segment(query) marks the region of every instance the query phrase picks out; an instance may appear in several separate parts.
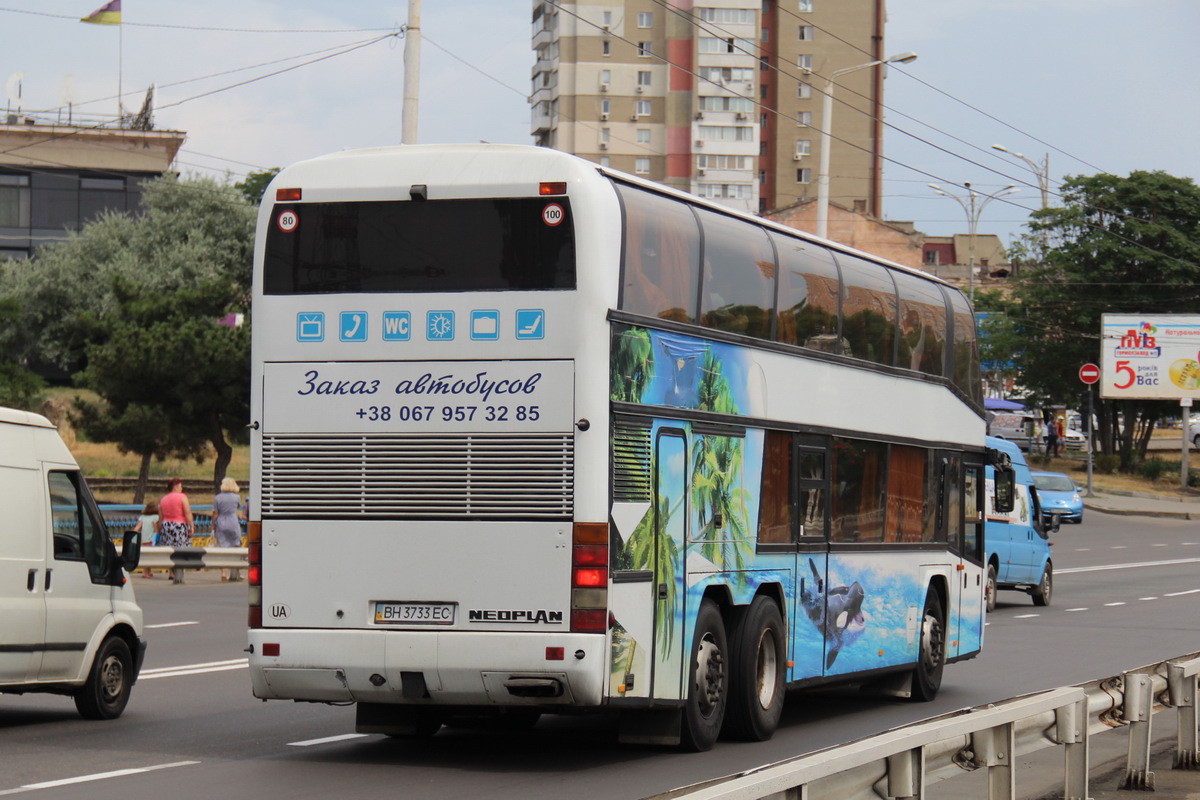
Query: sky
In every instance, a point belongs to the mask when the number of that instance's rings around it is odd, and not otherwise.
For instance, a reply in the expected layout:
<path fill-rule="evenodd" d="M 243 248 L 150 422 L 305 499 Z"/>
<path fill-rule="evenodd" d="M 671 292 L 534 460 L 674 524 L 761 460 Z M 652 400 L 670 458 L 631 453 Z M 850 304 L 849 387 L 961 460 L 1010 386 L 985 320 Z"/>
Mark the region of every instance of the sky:
<path fill-rule="evenodd" d="M 889 69 L 885 90 L 884 215 L 936 236 L 967 231 L 967 214 L 956 201 L 933 193 L 930 182 L 964 198 L 964 181 L 986 194 L 1016 183 L 1022 191 L 987 204 L 977 230 L 1011 240 L 1041 201 L 1034 172 L 1023 162 L 990 149 L 997 143 L 1040 163 L 1048 156 L 1051 195 L 1065 176 L 1159 169 L 1181 177 L 1200 178 L 1200 46 L 1200 2 L 1182 0 L 889 0 L 885 52 L 916 51 L 918 61 Z M 188 133 L 176 165 L 180 172 L 234 177 L 344 149 L 400 143 L 405 42 L 395 35 L 407 21 L 407 1 L 246 0 L 123 0 L 123 27 L 79 23 L 105 0 L 1 0 L 0 27 L 6 33 L 0 68 L 14 110 L 14 74 L 22 72 L 19 103 L 25 112 L 46 113 L 71 100 L 71 119 L 78 124 L 97 114 L 116 114 L 118 85 L 135 111 L 150 84 L 157 85 L 155 127 Z M 423 0 L 419 142 L 530 143 L 531 0 Z"/>

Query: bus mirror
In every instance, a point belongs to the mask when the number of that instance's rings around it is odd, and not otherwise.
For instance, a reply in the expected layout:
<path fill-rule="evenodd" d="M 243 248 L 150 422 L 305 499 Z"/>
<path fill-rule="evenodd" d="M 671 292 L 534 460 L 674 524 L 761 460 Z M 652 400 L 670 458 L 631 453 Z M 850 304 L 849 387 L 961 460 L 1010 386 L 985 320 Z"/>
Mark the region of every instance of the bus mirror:
<path fill-rule="evenodd" d="M 1010 513 L 1014 508 L 1015 473 L 1012 469 L 996 468 L 994 479 L 994 491 L 993 506 L 994 510 L 1000 513 Z"/>

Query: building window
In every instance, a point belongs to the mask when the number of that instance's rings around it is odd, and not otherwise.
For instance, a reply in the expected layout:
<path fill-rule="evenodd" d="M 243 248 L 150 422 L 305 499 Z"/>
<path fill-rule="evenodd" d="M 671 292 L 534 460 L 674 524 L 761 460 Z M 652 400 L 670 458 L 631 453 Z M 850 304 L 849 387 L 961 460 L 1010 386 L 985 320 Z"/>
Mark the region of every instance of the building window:
<path fill-rule="evenodd" d="M 812 54 L 806 54 L 797 56 L 797 66 L 802 70 L 812 71 Z"/>
<path fill-rule="evenodd" d="M 638 12 L 637 17 L 637 28 L 652 28 L 652 12 Z"/>
<path fill-rule="evenodd" d="M 606 87 L 611 83 L 611 70 L 605 69 L 600 71 L 600 82 L 601 86 Z"/>
<path fill-rule="evenodd" d="M 0 227 L 17 227 L 28 228 L 30 224 L 30 191 L 29 177 L 24 175 L 8 175 L 0 174 Z"/>
<path fill-rule="evenodd" d="M 754 9 L 710 8 L 701 8 L 698 10 L 701 21 L 725 24 L 756 24 L 755 13 Z"/>
<path fill-rule="evenodd" d="M 611 42 L 606 39 L 602 43 L 602 56 L 611 56 Z"/>
<path fill-rule="evenodd" d="M 606 144 L 610 142 L 610 128 L 606 127 L 602 127 L 600 131 L 600 141 Z"/>
<path fill-rule="evenodd" d="M 939 252 L 935 250 L 926 250 L 924 254 L 924 263 L 927 265 L 931 265 L 935 266 L 939 264 Z"/>
<path fill-rule="evenodd" d="M 768 42 L 769 40 L 770 29 L 766 28 L 762 28 L 760 32 L 760 41 L 764 43 Z"/>
<path fill-rule="evenodd" d="M 758 181 L 760 185 L 767 183 L 767 174 L 766 170 L 758 170 Z"/>
<path fill-rule="evenodd" d="M 600 159 L 600 165 L 606 168 L 610 166 L 610 158 L 607 156 L 602 156 Z"/>
<path fill-rule="evenodd" d="M 795 145 L 795 154 L 797 155 L 806 156 L 811 155 L 811 140 L 796 140 Z"/>
<path fill-rule="evenodd" d="M 717 83 L 742 82 L 753 82 L 755 75 L 753 68 L 725 67 L 702 67 L 698 70 L 703 79 Z"/>
<path fill-rule="evenodd" d="M 812 95 L 812 88 L 810 84 L 802 82 L 798 84 L 798 99 L 810 99 Z"/>
<path fill-rule="evenodd" d="M 638 42 L 638 57 L 652 57 L 652 43 L 647 41 Z"/>
<path fill-rule="evenodd" d="M 796 183 L 807 184 L 811 182 L 811 168 L 799 168 L 796 172 Z"/>
<path fill-rule="evenodd" d="M 639 129 L 636 130 L 636 142 L 641 145 L 651 145 L 651 133 L 650 129 Z"/>
<path fill-rule="evenodd" d="M 651 101 L 647 100 L 636 100 L 636 112 L 637 116 L 649 116 L 651 113 Z"/>
<path fill-rule="evenodd" d="M 798 27 L 798 37 L 799 41 L 813 41 L 814 30 L 813 26 L 807 25 L 802 25 Z"/>
<path fill-rule="evenodd" d="M 755 141 L 754 130 L 753 126 L 701 126 L 697 127 L 700 139 L 712 141 Z"/>
<path fill-rule="evenodd" d="M 601 102 L 601 113 L 606 116 L 610 113 L 611 109 L 611 102 L 608 98 L 604 98 Z"/>
<path fill-rule="evenodd" d="M 701 37 L 698 41 L 698 52 L 705 54 L 740 54 L 752 53 L 757 47 L 752 40 L 741 38 L 725 38 Z"/>
<path fill-rule="evenodd" d="M 811 121 L 812 111 L 801 111 L 796 114 L 797 125 L 805 127 L 811 126 Z"/>
<path fill-rule="evenodd" d="M 703 111 L 730 111 L 746 113 L 754 111 L 754 104 L 751 99 L 742 97 L 728 97 L 700 96 L 699 101 L 699 109 Z"/>
<path fill-rule="evenodd" d="M 637 71 L 637 86 L 647 87 L 651 86 L 652 80 L 652 72 L 648 71 Z"/>
<path fill-rule="evenodd" d="M 769 118 L 767 112 L 760 113 L 759 125 L 765 128 L 769 123 Z"/>
<path fill-rule="evenodd" d="M 635 174 L 649 174 L 650 170 L 650 158 L 646 157 L 639 157 L 635 159 Z"/>
<path fill-rule="evenodd" d="M 798 10 L 801 12 L 813 12 L 813 0 L 798 0 Z"/>
<path fill-rule="evenodd" d="M 612 11 L 608 10 L 602 12 L 602 24 L 606 27 L 610 27 L 612 24 Z"/>

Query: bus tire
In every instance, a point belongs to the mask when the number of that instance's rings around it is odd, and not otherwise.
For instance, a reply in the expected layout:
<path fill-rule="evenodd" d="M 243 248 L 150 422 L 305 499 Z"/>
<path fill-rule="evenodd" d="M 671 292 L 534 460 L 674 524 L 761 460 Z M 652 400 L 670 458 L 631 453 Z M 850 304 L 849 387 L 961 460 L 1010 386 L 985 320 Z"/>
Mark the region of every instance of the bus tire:
<path fill-rule="evenodd" d="M 133 680 L 133 662 L 128 645 L 118 636 L 113 635 L 103 641 L 90 668 L 86 682 L 74 693 L 74 700 L 78 711 L 84 718 L 100 720 L 116 719 L 123 713 L 130 696 Z"/>
<path fill-rule="evenodd" d="M 1037 586 L 1032 589 L 1031 593 L 1034 605 L 1041 607 L 1047 606 L 1051 603 L 1053 584 L 1053 572 L 1051 562 L 1047 562 L 1042 575 Z"/>
<path fill-rule="evenodd" d="M 985 590 L 985 608 L 988 613 L 992 612 L 996 609 L 997 601 L 996 593 L 997 591 L 997 571 L 995 565 L 989 564 L 987 571 Z"/>
<path fill-rule="evenodd" d="M 724 623 L 716 604 L 711 599 L 704 599 L 699 608 L 689 661 L 690 665 L 688 690 L 681 733 L 681 744 L 685 749 L 698 752 L 710 750 L 720 734 L 728 701 L 729 679 L 727 662 L 729 651 Z"/>
<path fill-rule="evenodd" d="M 776 602 L 760 594 L 735 626 L 730 639 L 732 654 L 730 675 L 729 704 L 725 726 L 726 733 L 735 738 L 752 741 L 764 741 L 771 738 L 779 724 L 785 699 L 786 645 L 787 636 L 782 616 Z"/>
<path fill-rule="evenodd" d="M 918 701 L 930 701 L 935 698 L 940 687 L 946 656 L 946 639 L 945 616 L 940 594 L 931 586 L 927 592 L 922 617 L 917 663 L 912 676 L 912 699 Z"/>

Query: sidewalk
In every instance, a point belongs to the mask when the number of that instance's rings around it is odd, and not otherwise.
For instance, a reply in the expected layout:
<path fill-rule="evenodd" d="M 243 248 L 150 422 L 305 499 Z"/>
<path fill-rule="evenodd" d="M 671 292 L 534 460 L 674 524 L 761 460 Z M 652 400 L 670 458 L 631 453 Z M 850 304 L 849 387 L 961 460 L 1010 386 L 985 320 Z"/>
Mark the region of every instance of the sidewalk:
<path fill-rule="evenodd" d="M 1193 520 L 1200 520 L 1200 497 L 1173 497 L 1131 492 L 1119 492 L 1107 490 L 1096 492 L 1092 498 L 1081 492 L 1085 509 L 1116 515 L 1141 516 Z"/>

